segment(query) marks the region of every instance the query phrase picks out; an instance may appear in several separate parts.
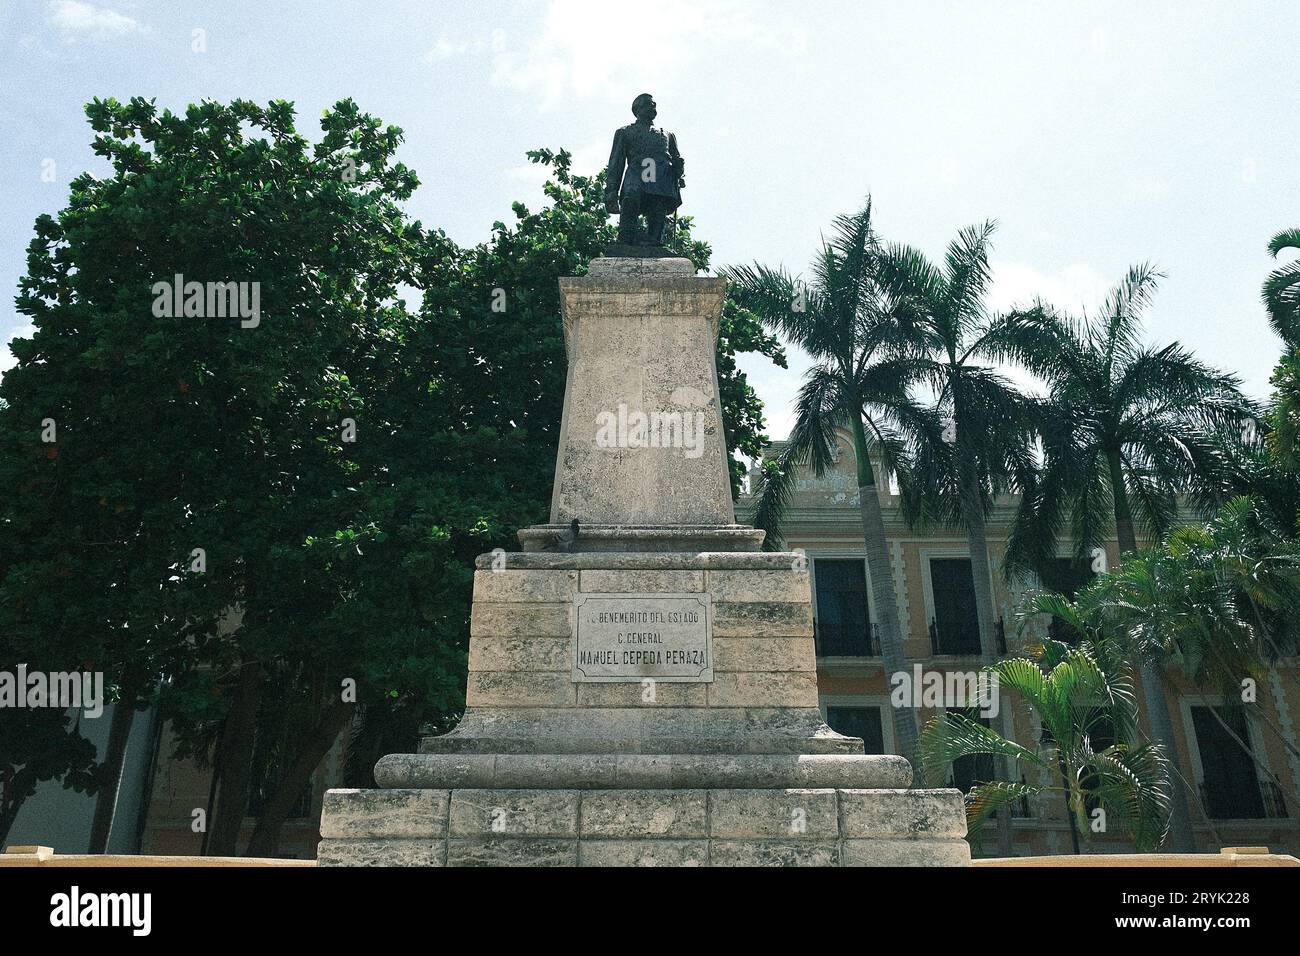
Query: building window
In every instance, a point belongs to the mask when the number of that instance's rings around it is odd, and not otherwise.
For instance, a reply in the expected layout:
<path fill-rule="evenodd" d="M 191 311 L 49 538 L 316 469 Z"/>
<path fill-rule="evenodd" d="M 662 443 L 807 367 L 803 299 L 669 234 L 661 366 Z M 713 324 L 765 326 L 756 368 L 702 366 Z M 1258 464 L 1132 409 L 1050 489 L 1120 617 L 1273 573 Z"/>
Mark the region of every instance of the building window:
<path fill-rule="evenodd" d="M 865 754 L 885 754 L 882 711 L 880 707 L 872 706 L 826 706 L 826 723 L 836 732 L 846 736 L 863 738 Z"/>
<path fill-rule="evenodd" d="M 848 656 L 861 657 L 878 656 L 879 648 L 870 622 L 868 594 L 864 559 L 819 559 L 814 561 L 816 600 L 815 631 L 818 656 Z"/>
<path fill-rule="evenodd" d="M 1241 707 L 1226 707 L 1192 706 L 1190 710 L 1202 769 L 1201 797 L 1207 814 L 1211 819 L 1257 819 L 1272 816 L 1286 816 L 1286 810 L 1275 787 L 1262 788 L 1254 759 L 1233 736 L 1233 733 L 1250 748 L 1252 742 L 1245 712 Z M 1216 712 L 1223 722 L 1216 719 Z"/>
<path fill-rule="evenodd" d="M 969 793 L 975 786 L 995 779 L 992 755 L 979 754 L 959 758 L 953 761 L 951 769 L 951 785 L 964 793 Z M 947 713 L 960 715 L 987 727 L 991 726 L 989 718 L 981 716 L 975 711 L 962 707 L 949 707 Z"/>
<path fill-rule="evenodd" d="M 936 655 L 979 655 L 981 651 L 978 620 L 971 566 L 969 558 L 930 558 L 929 565 L 933 616 L 930 626 L 932 652 Z"/>
<path fill-rule="evenodd" d="M 1069 557 L 1052 559 L 1041 571 L 1040 578 L 1043 589 L 1062 594 L 1073 601 L 1077 594 L 1094 576 L 1089 562 Z M 1053 617 L 1049 627 L 1049 638 L 1072 645 L 1077 643 L 1084 637 L 1078 631 L 1058 618 Z"/>

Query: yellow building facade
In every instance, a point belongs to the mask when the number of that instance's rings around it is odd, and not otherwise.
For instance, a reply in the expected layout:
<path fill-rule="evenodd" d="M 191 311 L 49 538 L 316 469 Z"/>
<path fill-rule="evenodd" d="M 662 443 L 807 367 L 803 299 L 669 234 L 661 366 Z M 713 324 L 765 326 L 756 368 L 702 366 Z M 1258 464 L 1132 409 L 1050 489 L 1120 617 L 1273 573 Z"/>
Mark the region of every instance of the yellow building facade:
<path fill-rule="evenodd" d="M 1300 658 L 1281 658 L 1256 687 L 1254 703 L 1226 709 L 1220 696 L 1201 693 L 1171 668 L 1169 708 L 1181 748 L 1178 769 L 1187 793 L 1198 851 L 1215 851 L 1224 846 L 1265 845 L 1280 853 L 1300 854 Z M 811 573 L 820 703 L 826 720 L 837 731 L 863 737 L 869 752 L 895 753 L 889 682 L 880 657 L 859 513 L 855 460 L 851 443 L 842 435 L 835 461 L 822 477 L 799 472 L 783 528 L 785 548 L 805 552 Z M 896 488 L 881 489 L 881 498 L 890 562 L 909 664 L 927 673 L 942 672 L 950 686 L 967 686 L 981 664 L 967 539 L 960 529 L 912 529 L 904 519 Z M 1006 579 L 1002 568 L 1017 500 L 1008 497 L 995 503 L 987 529 L 1000 644 L 1011 657 L 1048 637 L 1052 624 L 1046 616 L 1020 613 L 1026 594 L 1049 585 L 1031 574 Z M 1014 849 L 1018 855 L 1073 853 L 1075 840 L 1059 792 L 1024 801 L 1013 814 Z M 1042 731 L 1027 706 L 1002 694 L 1013 737 L 1026 746 L 1036 743 Z M 1061 541 L 1055 590 L 1083 582 L 1069 541 Z M 1080 841 L 1085 852 L 1121 852 L 1129 847 L 1122 835 L 1100 832 Z M 959 765 L 949 782 L 965 789 L 979 768 Z M 996 834 L 990 824 L 975 852 L 996 856 Z M 1106 560 L 1113 565 L 1119 558 L 1117 540 L 1106 542 Z M 918 708 L 921 728 L 935 713 L 934 708 Z M 740 515 L 753 513 L 748 497 L 737 507 Z M 768 451 L 778 456 L 783 445 L 776 442 Z M 1249 754 L 1233 737 L 1250 745 Z"/>

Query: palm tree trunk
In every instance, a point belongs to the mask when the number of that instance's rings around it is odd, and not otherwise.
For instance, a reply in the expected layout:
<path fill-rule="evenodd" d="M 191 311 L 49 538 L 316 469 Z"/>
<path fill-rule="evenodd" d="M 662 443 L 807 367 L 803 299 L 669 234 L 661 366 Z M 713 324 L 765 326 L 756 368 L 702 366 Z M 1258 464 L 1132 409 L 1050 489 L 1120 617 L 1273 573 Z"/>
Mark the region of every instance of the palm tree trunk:
<path fill-rule="evenodd" d="M 910 667 L 906 655 L 882 514 L 874 470 L 870 461 L 861 415 L 853 414 L 854 447 L 857 460 L 859 501 L 865 551 L 871 583 L 871 597 L 880 630 L 881 653 L 887 687 L 891 675 L 901 673 L 910 676 Z M 918 731 L 915 707 L 891 707 L 896 750 L 912 764 L 914 785 L 919 782 L 921 775 L 917 751 Z"/>
<path fill-rule="evenodd" d="M 999 658 L 996 640 L 996 609 L 992 585 L 982 498 L 974 468 L 968 463 L 963 469 L 960 503 L 963 520 L 967 528 L 968 544 L 977 612 L 982 658 L 985 665 L 991 665 Z M 999 854 L 1004 858 L 1014 856 L 1010 806 L 1005 804 L 996 811 L 996 818 Z M 999 705 L 997 714 L 991 721 L 993 728 L 1005 739 L 1013 739 L 1008 714 Z M 1000 758 L 995 761 L 995 773 L 1000 779 L 1009 781 L 1011 777 L 1007 758 Z"/>
<path fill-rule="evenodd" d="M 1171 765 L 1171 795 L 1170 838 L 1173 851 L 1181 853 L 1195 853 L 1195 843 L 1190 820 L 1190 812 L 1181 771 L 1181 751 L 1173 726 L 1167 699 L 1167 682 L 1162 661 L 1144 658 L 1141 668 L 1141 680 L 1153 737 L 1161 744 Z M 1118 451 L 1108 455 L 1117 534 L 1122 557 L 1137 552 L 1136 538 Z"/>
<path fill-rule="evenodd" d="M 105 781 L 97 796 L 88 849 L 89 854 L 102 854 L 106 852 L 117 804 L 124 765 L 124 760 L 135 715 L 135 710 L 124 693 L 114 706 L 105 751 L 103 770 Z"/>

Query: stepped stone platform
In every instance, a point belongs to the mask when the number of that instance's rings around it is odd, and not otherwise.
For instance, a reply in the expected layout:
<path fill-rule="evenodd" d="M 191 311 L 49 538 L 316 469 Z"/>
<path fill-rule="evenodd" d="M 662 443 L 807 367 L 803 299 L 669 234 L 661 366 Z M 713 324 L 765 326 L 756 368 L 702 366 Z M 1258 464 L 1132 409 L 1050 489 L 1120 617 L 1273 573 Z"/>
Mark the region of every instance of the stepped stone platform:
<path fill-rule="evenodd" d="M 569 368 L 550 522 L 519 532 L 523 552 L 480 556 L 474 580 L 466 712 L 454 731 L 422 740 L 418 753 L 387 755 L 374 768 L 379 790 L 331 790 L 324 800 L 320 865 L 454 866 L 459 865 L 966 865 L 970 859 L 960 792 L 911 789 L 912 769 L 902 757 L 863 754 L 863 740 L 837 734 L 826 725 L 819 709 L 809 574 L 801 554 L 759 551 L 764 533 L 735 523 L 713 359 L 726 282 L 695 276 L 688 260 L 595 259 L 586 277 L 560 280 Z M 683 443 L 610 442 L 598 430 L 616 408 L 619 416 L 670 414 L 692 426 Z"/>

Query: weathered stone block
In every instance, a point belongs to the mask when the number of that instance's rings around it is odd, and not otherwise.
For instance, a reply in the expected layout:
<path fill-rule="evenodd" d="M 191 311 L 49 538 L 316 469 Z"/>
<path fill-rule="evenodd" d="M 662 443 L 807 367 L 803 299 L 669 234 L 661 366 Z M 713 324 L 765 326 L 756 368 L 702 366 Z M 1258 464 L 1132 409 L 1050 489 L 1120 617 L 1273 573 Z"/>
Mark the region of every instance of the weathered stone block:
<path fill-rule="evenodd" d="M 510 838 L 529 837 L 577 837 L 578 790 L 515 790 L 493 789 L 489 790 L 456 790 L 451 792 L 449 832 L 452 837 Z"/>
<path fill-rule="evenodd" d="M 464 753 L 443 753 L 434 758 L 413 754 L 391 754 L 380 758 L 374 769 L 375 781 L 383 788 L 399 791 L 410 788 L 448 791 L 456 789 L 494 786 L 495 768 L 498 757 L 494 754 Z"/>
<path fill-rule="evenodd" d="M 713 605 L 714 637 L 811 637 L 813 633 L 812 626 L 811 605 L 805 603 L 783 602 L 757 602 L 718 602 Z"/>
<path fill-rule="evenodd" d="M 495 777 L 491 786 L 501 788 L 528 788 L 549 789 L 561 782 L 567 789 L 578 788 L 584 789 L 615 786 L 617 779 L 617 758 L 615 754 L 502 754 L 497 756 L 494 771 Z"/>
<path fill-rule="evenodd" d="M 579 842 L 579 865 L 598 867 L 695 867 L 708 865 L 709 845 L 707 840 L 673 840 L 663 839 L 641 840 L 584 840 Z"/>
<path fill-rule="evenodd" d="M 707 707 L 707 685 L 699 683 L 680 683 L 658 681 L 648 687 L 640 683 L 585 683 L 576 685 L 578 707 Z"/>
<path fill-rule="evenodd" d="M 584 840 L 589 836 L 611 838 L 708 837 L 706 790 L 623 790 L 583 792 L 581 803 L 579 831 Z"/>
<path fill-rule="evenodd" d="M 816 670 L 815 642 L 810 638 L 772 638 L 724 637 L 714 639 L 713 646 L 715 674 L 719 672 L 812 672 Z"/>
<path fill-rule="evenodd" d="M 710 845 L 710 866 L 724 866 L 833 867 L 839 864 L 839 841 L 817 840 L 787 841 L 771 840 L 711 840 Z"/>
<path fill-rule="evenodd" d="M 569 637 L 572 632 L 572 604 L 491 602 L 475 602 L 472 608 L 470 624 L 471 636 L 536 637 Z"/>
<path fill-rule="evenodd" d="M 325 839 L 317 845 L 317 866 L 396 867 L 414 867 L 443 866 L 446 861 L 446 847 L 444 841 L 414 840 L 397 839 L 349 840 Z"/>
<path fill-rule="evenodd" d="M 474 580 L 473 601 L 475 605 L 482 603 L 562 603 L 570 601 L 578 588 L 578 573 L 574 571 L 554 570 L 518 570 L 506 568 L 501 570 L 483 570 L 475 572 Z"/>
<path fill-rule="evenodd" d="M 846 839 L 841 842 L 841 866 L 964 866 L 970 863 L 970 846 L 964 839 L 942 840 Z"/>
<path fill-rule="evenodd" d="M 708 686 L 708 706 L 713 707 L 742 708 L 753 707 L 779 707 L 800 708 L 817 707 L 817 680 L 815 672 L 744 672 L 740 673 L 716 672 L 714 682 Z"/>
<path fill-rule="evenodd" d="M 895 790 L 845 789 L 840 791 L 841 835 L 846 838 L 897 838 L 901 839 L 962 838 L 967 834 L 962 794 L 956 790 Z"/>
<path fill-rule="evenodd" d="M 635 593 L 639 592 L 700 593 L 704 592 L 704 571 L 629 570 L 625 571 L 603 570 L 583 570 L 580 575 L 581 592 L 594 593 Z"/>
<path fill-rule="evenodd" d="M 533 866 L 540 867 L 577 866 L 577 840 L 525 839 L 506 839 L 473 840 L 453 839 L 448 841 L 446 863 L 448 867 L 467 866 Z"/>
<path fill-rule="evenodd" d="M 469 667 L 471 671 L 503 672 L 508 671 L 564 671 L 571 668 L 573 655 L 571 638 L 565 637 L 510 637 L 481 635 L 471 638 L 469 646 Z"/>
<path fill-rule="evenodd" d="M 471 672 L 467 682 L 467 706 L 504 708 L 548 706 L 555 707 L 573 707 L 577 701 L 576 685 L 571 682 L 569 672 Z"/>
<path fill-rule="evenodd" d="M 446 835 L 449 793 L 445 790 L 420 790 L 414 789 L 380 790 L 331 789 L 323 797 L 321 824 L 321 836 L 326 839 L 361 839 L 370 838 L 393 839 L 431 839 Z"/>
<path fill-rule="evenodd" d="M 706 587 L 716 602 L 748 603 L 761 602 L 798 602 L 807 603 L 811 601 L 810 576 L 806 570 L 801 572 L 793 570 L 712 570 L 707 572 Z"/>
<path fill-rule="evenodd" d="M 716 839 L 739 839 L 772 838 L 790 840 L 819 839 L 833 840 L 839 837 L 836 791 L 830 789 L 789 790 L 709 790 L 710 836 Z"/>

